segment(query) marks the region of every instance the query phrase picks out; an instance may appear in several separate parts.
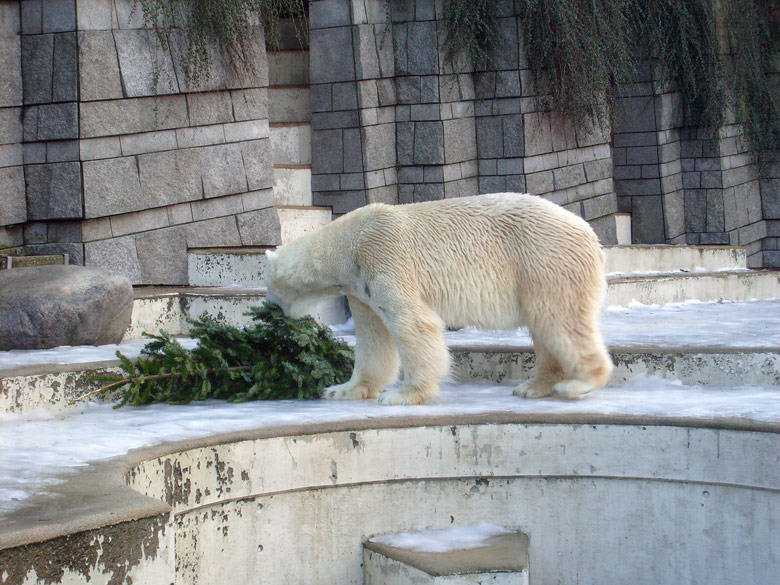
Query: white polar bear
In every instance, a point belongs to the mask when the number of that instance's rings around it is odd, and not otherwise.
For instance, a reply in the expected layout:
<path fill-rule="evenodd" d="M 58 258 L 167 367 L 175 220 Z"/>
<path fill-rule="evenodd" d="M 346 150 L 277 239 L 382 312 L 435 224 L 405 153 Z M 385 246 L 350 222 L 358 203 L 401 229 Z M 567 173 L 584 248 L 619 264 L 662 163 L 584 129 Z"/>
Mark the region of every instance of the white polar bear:
<path fill-rule="evenodd" d="M 439 393 L 439 382 L 448 372 L 450 360 L 444 337 L 445 324 L 451 327 L 473 326 L 486 329 L 514 329 L 524 325 L 530 329 L 536 354 L 535 377 L 516 388 L 513 394 L 529 398 L 558 394 L 572 398 L 605 385 L 613 368 L 599 330 L 599 315 L 606 288 L 603 254 L 595 233 L 584 220 L 552 203 L 530 194 L 504 193 L 401 205 L 372 204 L 358 209 L 267 254 L 269 264 L 266 279 L 269 296 L 289 316 L 303 316 L 313 303 L 329 296 L 347 295 L 356 330 L 355 367 L 349 382 L 324 389 L 323 397 L 333 399 L 374 398 L 398 377 L 399 357 L 404 381 L 398 392 L 383 392 L 379 401 L 385 404 L 422 404 Z"/>

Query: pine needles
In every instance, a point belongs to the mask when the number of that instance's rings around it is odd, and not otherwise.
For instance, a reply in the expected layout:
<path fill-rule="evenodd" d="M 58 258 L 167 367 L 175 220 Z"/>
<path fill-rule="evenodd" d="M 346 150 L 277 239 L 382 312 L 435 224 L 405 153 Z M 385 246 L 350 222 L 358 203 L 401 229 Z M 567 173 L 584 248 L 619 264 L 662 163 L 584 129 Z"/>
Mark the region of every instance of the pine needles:
<path fill-rule="evenodd" d="M 191 322 L 191 335 L 200 343 L 190 351 L 165 332 L 155 335 L 146 334 L 153 340 L 142 350 L 141 355 L 135 363 L 117 351 L 124 375 L 106 375 L 95 378 L 107 383 L 98 393 L 125 386 L 124 394 L 117 407 L 127 404 L 135 406 L 163 402 L 181 404 L 213 398 L 237 402 L 274 399 L 317 399 L 326 386 L 342 383 L 349 379 L 354 361 L 353 350 L 310 317 L 299 319 L 286 318 L 275 304 L 251 308 L 252 323 L 242 329 L 219 323 L 205 315 Z"/>

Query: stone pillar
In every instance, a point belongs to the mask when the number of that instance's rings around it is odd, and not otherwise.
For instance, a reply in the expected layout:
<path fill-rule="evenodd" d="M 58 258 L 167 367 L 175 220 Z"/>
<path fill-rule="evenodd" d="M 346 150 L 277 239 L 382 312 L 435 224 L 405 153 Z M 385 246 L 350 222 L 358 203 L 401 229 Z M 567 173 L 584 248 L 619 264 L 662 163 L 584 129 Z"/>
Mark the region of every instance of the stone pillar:
<path fill-rule="evenodd" d="M 21 72 L 20 1 L 1 1 L 0 6 L 0 61 L 3 65 L 0 69 L 0 250 L 9 248 L 16 249 L 23 244 L 22 224 L 27 220 L 23 167 L 22 118 L 23 92 Z"/>

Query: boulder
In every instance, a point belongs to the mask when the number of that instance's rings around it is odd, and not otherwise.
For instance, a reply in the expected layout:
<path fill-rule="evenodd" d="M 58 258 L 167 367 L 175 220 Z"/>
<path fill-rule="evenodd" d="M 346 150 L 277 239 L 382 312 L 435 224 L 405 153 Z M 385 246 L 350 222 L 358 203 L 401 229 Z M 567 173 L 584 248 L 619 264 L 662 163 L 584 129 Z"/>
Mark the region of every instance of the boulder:
<path fill-rule="evenodd" d="M 130 281 L 123 276 L 74 265 L 8 269 L 0 271 L 0 350 L 19 349 L 42 349 L 66 345 L 95 345 L 119 343 L 130 324 L 133 304 L 133 293 Z"/>

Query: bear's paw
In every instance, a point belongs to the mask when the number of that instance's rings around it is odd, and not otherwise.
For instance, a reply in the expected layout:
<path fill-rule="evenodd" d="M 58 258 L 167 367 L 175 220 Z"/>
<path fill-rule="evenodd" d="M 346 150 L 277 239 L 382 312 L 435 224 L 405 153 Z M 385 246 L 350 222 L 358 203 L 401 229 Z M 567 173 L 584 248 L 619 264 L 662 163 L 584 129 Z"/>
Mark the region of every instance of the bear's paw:
<path fill-rule="evenodd" d="M 553 389 L 551 385 L 543 383 L 536 380 L 529 380 L 517 386 L 513 392 L 513 395 L 518 397 L 530 399 L 547 397 L 553 394 Z"/>

